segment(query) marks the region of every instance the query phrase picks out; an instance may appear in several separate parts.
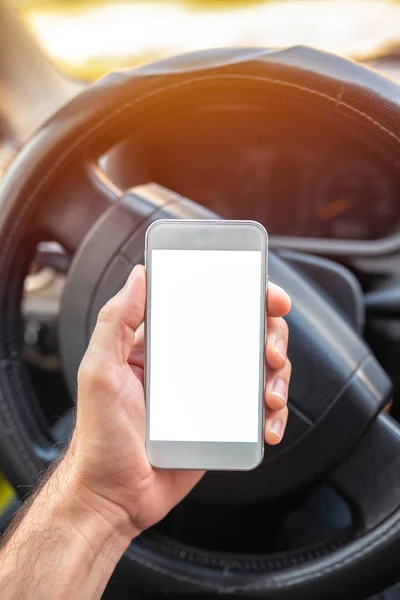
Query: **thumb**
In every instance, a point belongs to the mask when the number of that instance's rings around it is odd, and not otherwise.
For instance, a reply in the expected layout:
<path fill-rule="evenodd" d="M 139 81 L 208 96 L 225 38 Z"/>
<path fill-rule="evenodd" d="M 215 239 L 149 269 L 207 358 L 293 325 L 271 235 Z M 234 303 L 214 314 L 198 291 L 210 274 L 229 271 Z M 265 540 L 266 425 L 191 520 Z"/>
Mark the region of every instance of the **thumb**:
<path fill-rule="evenodd" d="M 144 320 L 146 296 L 146 285 L 145 270 L 142 265 L 136 265 L 124 286 L 114 297 L 110 299 L 100 311 L 87 352 L 89 354 L 95 354 L 100 358 L 106 358 L 113 362 L 123 363 L 127 361 L 133 345 L 136 330 Z"/>

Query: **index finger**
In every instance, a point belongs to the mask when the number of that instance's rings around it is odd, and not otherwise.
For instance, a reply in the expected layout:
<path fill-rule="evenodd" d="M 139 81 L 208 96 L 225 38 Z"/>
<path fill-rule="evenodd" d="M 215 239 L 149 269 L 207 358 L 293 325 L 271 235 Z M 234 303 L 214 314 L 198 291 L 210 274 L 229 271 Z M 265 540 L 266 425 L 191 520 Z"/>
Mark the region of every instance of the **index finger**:
<path fill-rule="evenodd" d="M 136 265 L 124 286 L 116 295 L 109 300 L 101 310 L 86 353 L 100 355 L 110 360 L 125 363 L 131 351 L 134 340 L 135 331 L 143 321 L 144 317 L 146 296 L 146 287 L 145 268 L 141 265 Z"/>
<path fill-rule="evenodd" d="M 288 294 L 279 286 L 269 281 L 267 291 L 267 313 L 269 317 L 283 317 L 288 314 L 291 308 L 291 300 Z"/>

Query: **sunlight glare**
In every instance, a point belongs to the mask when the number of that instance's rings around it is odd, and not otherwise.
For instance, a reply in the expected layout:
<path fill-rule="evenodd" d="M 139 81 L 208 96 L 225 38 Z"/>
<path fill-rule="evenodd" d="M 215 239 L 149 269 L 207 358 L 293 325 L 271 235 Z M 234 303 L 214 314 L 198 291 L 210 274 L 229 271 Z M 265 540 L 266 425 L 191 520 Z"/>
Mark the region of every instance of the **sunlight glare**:
<path fill-rule="evenodd" d="M 362 56 L 373 52 L 382 42 L 389 43 L 398 39 L 398 26 L 400 14 L 400 6 L 385 0 L 374 2 L 330 0 L 290 0 L 222 7 L 217 10 L 210 6 L 195 9 L 191 6 L 176 2 L 119 2 L 85 7 L 84 3 L 75 11 L 50 8 L 51 4 L 27 11 L 26 17 L 45 50 L 55 60 L 78 68 L 96 61 L 111 61 L 115 66 L 126 65 L 129 58 L 133 64 L 146 60 L 204 48 L 231 46 L 267 46 L 278 47 L 297 44 L 305 44 L 351 56 Z"/>

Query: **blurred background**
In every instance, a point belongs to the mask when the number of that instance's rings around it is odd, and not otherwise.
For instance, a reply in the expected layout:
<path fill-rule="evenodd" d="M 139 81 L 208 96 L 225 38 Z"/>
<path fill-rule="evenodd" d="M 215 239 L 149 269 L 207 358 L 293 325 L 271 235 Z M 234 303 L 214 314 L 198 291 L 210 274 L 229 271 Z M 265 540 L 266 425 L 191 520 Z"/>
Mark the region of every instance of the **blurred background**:
<path fill-rule="evenodd" d="M 226 46 L 281 46 L 305 44 L 365 61 L 384 56 L 395 56 L 400 49 L 400 2 L 393 0 L 370 1 L 366 0 L 252 0 L 141 0 L 14 0 L 19 12 L 47 55 L 61 71 L 75 78 L 92 81 L 112 69 L 136 65 L 166 56 L 203 48 Z"/>

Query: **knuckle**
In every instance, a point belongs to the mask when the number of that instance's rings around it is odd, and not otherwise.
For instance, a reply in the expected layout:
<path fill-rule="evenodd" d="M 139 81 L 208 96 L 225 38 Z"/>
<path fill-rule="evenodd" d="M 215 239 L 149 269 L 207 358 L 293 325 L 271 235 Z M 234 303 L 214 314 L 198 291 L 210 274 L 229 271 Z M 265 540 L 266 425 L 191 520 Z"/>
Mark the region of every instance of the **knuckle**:
<path fill-rule="evenodd" d="M 89 388 L 92 388 L 108 390 L 112 387 L 112 382 L 109 376 L 108 370 L 104 364 L 100 361 L 93 357 L 85 357 L 82 361 L 78 371 L 78 386 Z"/>
<path fill-rule="evenodd" d="M 267 341 L 270 345 L 274 346 L 276 339 L 284 339 L 287 341 L 289 337 L 289 328 L 287 323 L 284 318 L 281 317 L 277 318 L 272 318 L 269 329 L 267 333 Z"/>
<path fill-rule="evenodd" d="M 288 417 L 289 411 L 287 406 L 285 406 L 285 407 L 281 409 L 281 417 L 282 417 L 284 422 L 286 422 Z"/>
<path fill-rule="evenodd" d="M 113 305 L 112 300 L 109 300 L 100 310 L 98 316 L 97 322 L 100 324 L 108 324 L 111 322 L 114 310 L 113 309 Z"/>
<path fill-rule="evenodd" d="M 285 368 L 288 379 L 290 379 L 292 371 L 292 364 L 289 358 L 288 357 L 286 363 Z"/>
<path fill-rule="evenodd" d="M 289 328 L 287 323 L 285 319 L 283 318 L 280 319 L 280 325 L 281 333 L 287 340 L 289 336 Z"/>

